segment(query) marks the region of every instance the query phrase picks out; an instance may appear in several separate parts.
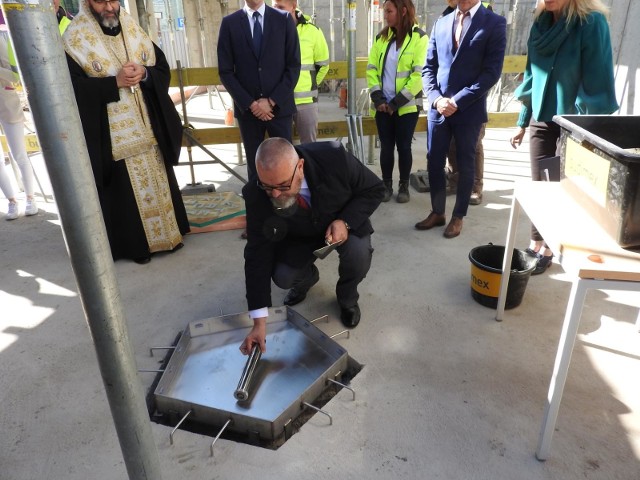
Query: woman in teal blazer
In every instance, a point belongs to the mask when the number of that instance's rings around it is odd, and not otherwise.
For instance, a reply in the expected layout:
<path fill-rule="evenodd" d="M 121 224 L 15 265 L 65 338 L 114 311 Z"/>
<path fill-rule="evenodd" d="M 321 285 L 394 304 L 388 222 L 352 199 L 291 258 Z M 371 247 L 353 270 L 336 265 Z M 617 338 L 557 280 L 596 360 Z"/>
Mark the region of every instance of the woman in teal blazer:
<path fill-rule="evenodd" d="M 539 161 L 560 155 L 559 149 L 560 127 L 552 121 L 554 115 L 577 114 L 610 114 L 618 109 L 615 93 L 611 42 L 607 18 L 608 10 L 600 0 L 557 0 L 547 2 L 540 0 L 536 9 L 535 18 L 528 41 L 528 56 L 523 81 L 514 94 L 523 103 L 517 124 L 520 130 L 510 139 L 514 149 L 521 144 L 527 126 L 530 126 L 530 151 L 532 180 L 541 180 Z M 532 226 L 531 244 L 526 252 L 538 258 L 538 264 L 533 274 L 543 273 L 551 264 L 553 255 L 536 229 Z"/>

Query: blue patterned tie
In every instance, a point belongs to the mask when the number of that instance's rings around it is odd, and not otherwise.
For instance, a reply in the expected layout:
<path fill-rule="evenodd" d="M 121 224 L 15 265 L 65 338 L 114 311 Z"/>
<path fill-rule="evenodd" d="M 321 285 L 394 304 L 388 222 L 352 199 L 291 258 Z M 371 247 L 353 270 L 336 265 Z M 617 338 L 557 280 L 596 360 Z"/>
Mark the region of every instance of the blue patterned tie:
<path fill-rule="evenodd" d="M 253 13 L 254 22 L 253 33 L 253 45 L 255 54 L 259 57 L 260 53 L 262 37 L 262 28 L 259 19 L 261 14 L 257 11 Z"/>

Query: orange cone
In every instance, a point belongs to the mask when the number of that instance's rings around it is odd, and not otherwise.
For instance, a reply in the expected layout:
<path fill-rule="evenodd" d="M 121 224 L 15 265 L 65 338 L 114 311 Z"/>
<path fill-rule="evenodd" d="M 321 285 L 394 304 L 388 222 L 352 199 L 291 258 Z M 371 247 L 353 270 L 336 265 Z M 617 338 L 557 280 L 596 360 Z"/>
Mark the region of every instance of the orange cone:
<path fill-rule="evenodd" d="M 344 85 L 340 88 L 339 97 L 339 108 L 347 108 L 347 89 Z"/>
<path fill-rule="evenodd" d="M 234 124 L 234 118 L 233 109 L 231 108 L 227 110 L 226 109 L 224 123 L 227 126 L 233 126 Z"/>

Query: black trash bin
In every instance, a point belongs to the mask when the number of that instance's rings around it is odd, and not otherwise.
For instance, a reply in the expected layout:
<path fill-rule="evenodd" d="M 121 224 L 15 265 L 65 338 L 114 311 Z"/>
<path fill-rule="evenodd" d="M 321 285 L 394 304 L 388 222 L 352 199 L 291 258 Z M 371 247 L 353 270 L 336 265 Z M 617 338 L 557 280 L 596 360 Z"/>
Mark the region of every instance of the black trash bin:
<path fill-rule="evenodd" d="M 473 248 L 469 254 L 471 265 L 471 292 L 473 299 L 482 305 L 493 309 L 497 308 L 498 299 L 502 274 L 502 269 L 505 247 L 489 244 Z M 511 309 L 519 306 L 523 298 L 529 278 L 537 263 L 537 259 L 518 249 L 514 249 L 512 258 L 509 281 L 506 297 L 505 309 Z"/>

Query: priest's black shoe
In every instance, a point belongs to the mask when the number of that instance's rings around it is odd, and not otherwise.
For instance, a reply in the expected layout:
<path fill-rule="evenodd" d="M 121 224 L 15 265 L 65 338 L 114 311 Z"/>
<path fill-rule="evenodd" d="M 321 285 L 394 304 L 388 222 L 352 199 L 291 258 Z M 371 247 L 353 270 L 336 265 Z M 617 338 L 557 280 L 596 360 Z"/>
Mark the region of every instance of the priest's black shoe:
<path fill-rule="evenodd" d="M 355 306 L 349 307 L 341 307 L 341 320 L 344 326 L 348 328 L 355 328 L 359 324 L 361 316 L 361 312 L 357 303 Z"/>
<path fill-rule="evenodd" d="M 183 248 L 184 247 L 184 243 L 180 242 L 174 248 L 170 250 L 170 253 L 174 253 Z"/>
<path fill-rule="evenodd" d="M 150 262 L 151 260 L 151 255 L 146 255 L 148 256 L 138 257 L 133 259 L 134 262 L 138 264 L 146 264 Z"/>

